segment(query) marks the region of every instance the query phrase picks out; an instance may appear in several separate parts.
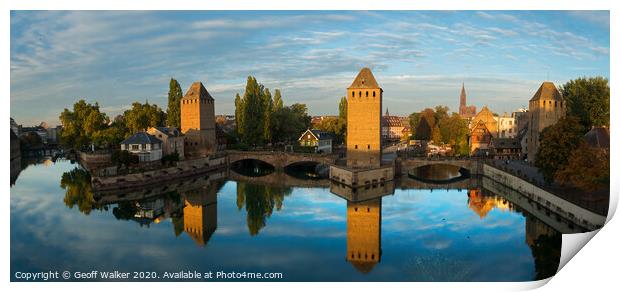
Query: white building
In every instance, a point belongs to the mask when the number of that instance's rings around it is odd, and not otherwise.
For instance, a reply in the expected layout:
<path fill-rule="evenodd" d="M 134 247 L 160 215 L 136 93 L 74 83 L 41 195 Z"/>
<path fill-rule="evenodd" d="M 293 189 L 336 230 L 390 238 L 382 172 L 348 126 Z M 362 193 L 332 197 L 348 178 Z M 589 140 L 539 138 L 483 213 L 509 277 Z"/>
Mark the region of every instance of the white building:
<path fill-rule="evenodd" d="M 155 137 L 145 132 L 138 132 L 120 143 L 121 145 L 121 150 L 125 150 L 131 152 L 139 157 L 139 162 L 152 162 L 161 160 L 162 156 L 162 141 Z"/>
<path fill-rule="evenodd" d="M 517 136 L 517 132 L 518 132 L 516 121 L 514 117 L 515 116 L 510 116 L 506 113 L 504 113 L 504 115 L 499 117 L 495 117 L 496 120 L 498 124 L 498 134 L 499 138 L 513 138 Z"/>
<path fill-rule="evenodd" d="M 298 140 L 300 146 L 309 147 L 315 147 L 315 152 L 320 153 L 332 153 L 332 146 L 333 136 L 329 133 L 314 129 L 312 130 L 308 129 L 302 134 Z"/>

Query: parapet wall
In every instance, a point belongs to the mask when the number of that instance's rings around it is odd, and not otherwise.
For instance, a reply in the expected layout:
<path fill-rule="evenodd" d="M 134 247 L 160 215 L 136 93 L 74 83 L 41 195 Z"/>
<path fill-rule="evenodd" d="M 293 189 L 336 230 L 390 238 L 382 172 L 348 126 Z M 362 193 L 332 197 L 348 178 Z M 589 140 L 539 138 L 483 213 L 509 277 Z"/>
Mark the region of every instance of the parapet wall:
<path fill-rule="evenodd" d="M 376 168 L 364 169 L 355 169 L 339 166 L 330 166 L 330 180 L 352 187 L 366 186 L 394 180 L 394 165 L 387 165 Z"/>

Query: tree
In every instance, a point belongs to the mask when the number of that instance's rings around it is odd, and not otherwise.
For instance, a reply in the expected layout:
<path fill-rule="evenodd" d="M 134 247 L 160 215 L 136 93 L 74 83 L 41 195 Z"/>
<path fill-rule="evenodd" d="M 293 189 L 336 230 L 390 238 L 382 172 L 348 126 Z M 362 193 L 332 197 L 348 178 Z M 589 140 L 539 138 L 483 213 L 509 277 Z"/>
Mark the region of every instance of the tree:
<path fill-rule="evenodd" d="M 453 146 L 454 152 L 463 155 L 467 155 L 469 151 L 468 146 L 467 137 L 468 133 L 468 129 L 467 122 L 460 117 L 458 113 L 453 113 L 450 117 L 441 122 L 440 130 L 441 134 L 441 140 L 445 143 Z"/>
<path fill-rule="evenodd" d="M 273 101 L 273 107 L 272 112 L 274 112 L 278 110 L 283 108 L 284 105 L 283 102 L 280 89 L 275 89 Z"/>
<path fill-rule="evenodd" d="M 418 140 L 430 140 L 431 138 L 431 133 L 432 129 L 426 117 L 422 116 L 415 131 L 415 139 Z"/>
<path fill-rule="evenodd" d="M 535 165 L 541 171 L 546 182 L 551 182 L 556 172 L 560 169 L 564 168 L 567 163 L 572 151 L 577 148 L 584 134 L 584 129 L 577 118 L 568 116 L 559 120 L 557 123 L 546 128 L 540 133 L 540 142 L 538 150 L 535 157 Z"/>
<path fill-rule="evenodd" d="M 170 127 L 175 127 L 180 128 L 181 124 L 181 113 L 180 106 L 181 100 L 183 96 L 182 89 L 180 85 L 177 80 L 171 78 L 169 85 L 167 114 L 166 125 Z"/>
<path fill-rule="evenodd" d="M 347 108 L 348 106 L 347 99 L 344 95 L 340 100 L 339 105 L 339 114 L 337 124 L 337 129 L 335 132 L 338 142 L 346 141 L 347 119 Z"/>
<path fill-rule="evenodd" d="M 595 191 L 609 187 L 610 179 L 610 159 L 609 152 L 599 149 L 593 148 L 582 139 L 578 147 L 572 151 L 565 166 L 555 173 L 555 178 L 558 183 L 565 185 L 570 185 L 586 191 Z"/>
<path fill-rule="evenodd" d="M 165 114 L 162 109 L 155 105 L 156 104 L 150 105 L 147 101 L 144 105 L 138 102 L 134 102 L 131 109 L 124 112 L 124 120 L 129 133 L 134 134 L 138 132 L 147 130 L 150 127 L 162 126 L 165 119 Z"/>
<path fill-rule="evenodd" d="M 247 80 L 246 86 L 242 101 L 243 119 L 241 139 L 245 144 L 254 146 L 258 145 L 262 145 L 264 137 L 264 118 L 265 116 L 264 111 L 265 109 L 263 99 L 264 89 L 262 85 L 260 85 L 254 77 L 249 76 Z"/>
<path fill-rule="evenodd" d="M 411 132 L 411 136 L 415 138 L 415 133 L 417 133 L 417 129 L 420 122 L 420 113 L 418 112 L 414 112 L 409 115 L 409 121 Z"/>
<path fill-rule="evenodd" d="M 610 122 L 610 88 L 607 79 L 602 77 L 595 77 L 593 78 L 579 78 L 568 82 L 560 87 L 560 91 L 566 103 L 567 115 L 577 117 L 586 130 L 594 126 L 609 126 Z"/>
<path fill-rule="evenodd" d="M 239 94 L 237 93 L 235 97 L 235 115 L 236 131 L 238 136 L 242 136 L 243 135 L 244 123 L 243 112 L 244 114 L 243 102 Z"/>
<path fill-rule="evenodd" d="M 100 112 L 98 103 L 92 104 L 87 103 L 82 99 L 81 99 L 73 105 L 73 109 L 72 111 L 66 108 L 64 110 L 60 115 L 59 119 L 60 119 L 63 129 L 60 135 L 60 140 L 62 144 L 66 146 L 80 149 L 91 144 L 96 133 L 106 128 L 109 122 L 109 119 L 106 114 Z"/>
<path fill-rule="evenodd" d="M 271 117 L 273 106 L 273 101 L 271 95 L 271 94 L 268 88 L 265 88 L 263 92 L 262 98 L 263 100 L 264 118 L 263 125 L 263 137 L 265 141 L 271 142 L 272 135 L 271 134 L 270 129 Z"/>
<path fill-rule="evenodd" d="M 77 205 L 80 212 L 84 213 L 86 215 L 90 214 L 92 209 L 96 209 L 91 182 L 90 174 L 86 170 L 79 168 L 74 168 L 73 170 L 63 173 L 62 175 L 60 184 L 61 188 L 66 190 L 64 202 L 70 209 Z"/>
<path fill-rule="evenodd" d="M 431 139 L 436 146 L 442 142 L 441 136 L 440 129 L 438 125 L 436 125 L 432 128 L 431 135 Z"/>

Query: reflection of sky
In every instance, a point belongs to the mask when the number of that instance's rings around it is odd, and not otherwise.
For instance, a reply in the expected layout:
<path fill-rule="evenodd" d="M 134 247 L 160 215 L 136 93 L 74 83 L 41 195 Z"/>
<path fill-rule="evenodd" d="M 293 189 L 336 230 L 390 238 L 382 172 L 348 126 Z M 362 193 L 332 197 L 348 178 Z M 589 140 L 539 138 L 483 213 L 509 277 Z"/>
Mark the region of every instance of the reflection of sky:
<path fill-rule="evenodd" d="M 217 229 L 205 247 L 198 247 L 186 233 L 176 238 L 170 220 L 141 227 L 136 222 L 116 220 L 111 211 L 94 210 L 87 216 L 63 204 L 64 192 L 59 186 L 60 176 L 75 166 L 64 161 L 48 167 L 41 165 L 32 166 L 22 172 L 11 192 L 11 267 L 12 271 L 68 270 L 77 271 L 106 270 L 174 272 L 183 269 L 195 269 L 201 271 L 283 272 L 286 280 L 476 280 L 484 281 L 531 280 L 535 271 L 530 249 L 525 242 L 525 219 L 521 214 L 495 209 L 482 219 L 468 207 L 466 191 L 446 190 L 425 191 L 415 190 L 396 190 L 395 194 L 382 198 L 382 261 L 368 274 L 360 274 L 345 260 L 346 246 L 346 202 L 330 193 L 328 189 L 312 188 L 298 188 L 284 198 L 283 208 L 266 219 L 266 226 L 255 236 L 250 236 L 247 225 L 245 209 L 238 210 L 236 204 L 236 182 L 228 182 L 219 190 L 217 206 L 218 210 Z"/>

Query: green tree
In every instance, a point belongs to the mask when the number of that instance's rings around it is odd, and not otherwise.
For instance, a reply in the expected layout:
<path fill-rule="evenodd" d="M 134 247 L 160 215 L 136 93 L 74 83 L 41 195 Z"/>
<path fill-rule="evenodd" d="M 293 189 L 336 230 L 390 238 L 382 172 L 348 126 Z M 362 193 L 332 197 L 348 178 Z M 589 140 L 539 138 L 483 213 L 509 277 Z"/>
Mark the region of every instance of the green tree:
<path fill-rule="evenodd" d="M 607 79 L 602 77 L 596 77 L 592 78 L 580 78 L 569 81 L 560 87 L 560 91 L 566 103 L 567 115 L 577 117 L 586 130 L 590 129 L 593 126 L 609 126 L 610 122 L 610 88 Z"/>
<path fill-rule="evenodd" d="M 415 139 L 418 140 L 429 140 L 431 139 L 432 129 L 430 125 L 430 124 L 425 116 L 422 116 L 415 130 Z"/>
<path fill-rule="evenodd" d="M 265 109 L 263 99 L 264 87 L 257 82 L 256 78 L 249 76 L 247 80 L 246 86 L 242 101 L 243 105 L 243 119 L 241 140 L 246 144 L 253 146 L 262 145 L 264 140 L 264 119 L 265 115 L 264 113 Z"/>
<path fill-rule="evenodd" d="M 131 109 L 124 112 L 124 118 L 126 126 L 129 131 L 129 133 L 134 134 L 140 131 L 146 131 L 149 127 L 162 126 L 165 119 L 165 114 L 162 109 L 155 105 L 156 104 L 150 105 L 147 101 L 144 105 L 138 102 L 134 102 Z"/>
<path fill-rule="evenodd" d="M 438 145 L 442 142 L 440 129 L 438 125 L 436 125 L 432 128 L 431 135 L 431 139 L 433 142 L 433 144 Z"/>
<path fill-rule="evenodd" d="M 274 112 L 278 110 L 283 108 L 284 105 L 283 102 L 280 89 L 275 89 L 273 101 L 273 107 L 272 112 Z"/>
<path fill-rule="evenodd" d="M 560 119 L 557 123 L 546 128 L 541 133 L 539 147 L 535 157 L 535 166 L 539 168 L 546 182 L 552 182 L 556 172 L 564 167 L 567 163 L 572 151 L 577 148 L 584 134 L 584 127 L 580 124 L 578 118 L 568 116 Z"/>
<path fill-rule="evenodd" d="M 418 112 L 414 112 L 409 115 L 409 121 L 411 132 L 412 137 L 416 138 L 417 129 L 420 122 L 420 113 Z"/>
<path fill-rule="evenodd" d="M 170 127 L 174 127 L 181 128 L 181 113 L 180 106 L 181 100 L 183 96 L 182 89 L 180 85 L 177 80 L 171 78 L 169 85 L 168 99 L 168 103 L 166 119 L 166 125 Z"/>
<path fill-rule="evenodd" d="M 265 88 L 263 92 L 262 98 L 263 100 L 264 118 L 263 125 L 263 137 L 265 141 L 270 142 L 272 137 L 270 129 L 271 129 L 271 116 L 273 112 L 272 110 L 274 106 L 273 105 L 273 100 L 270 92 L 268 88 Z"/>
<path fill-rule="evenodd" d="M 458 113 L 453 113 L 450 117 L 441 122 L 440 130 L 441 136 L 441 140 L 445 143 L 451 145 L 453 148 L 454 152 L 463 155 L 467 155 L 469 150 L 467 141 L 468 129 L 467 122 L 460 117 Z"/>
<path fill-rule="evenodd" d="M 87 103 L 82 99 L 81 99 L 73 105 L 73 109 L 72 111 L 66 108 L 64 109 L 59 118 L 62 124 L 63 130 L 60 134 L 60 140 L 62 144 L 66 146 L 80 149 L 91 144 L 96 133 L 106 128 L 109 122 L 109 119 L 106 114 L 100 112 L 98 103 L 92 104 Z"/>
<path fill-rule="evenodd" d="M 335 133 L 337 137 L 338 142 L 341 142 L 346 141 L 347 119 L 347 109 L 348 105 L 347 103 L 347 99 L 344 95 L 340 100 L 339 105 L 339 114 L 337 124 L 337 131 L 335 131 Z"/>
<path fill-rule="evenodd" d="M 235 97 L 235 115 L 236 131 L 238 136 L 242 136 L 243 135 L 244 123 L 243 112 L 244 114 L 244 109 L 243 105 L 244 105 L 243 101 L 238 93 L 237 93 Z"/>

